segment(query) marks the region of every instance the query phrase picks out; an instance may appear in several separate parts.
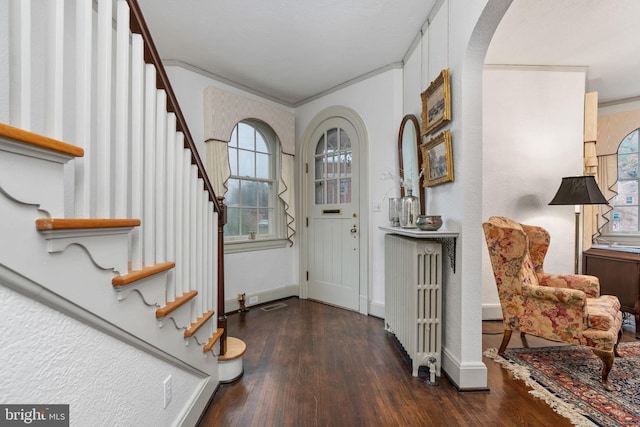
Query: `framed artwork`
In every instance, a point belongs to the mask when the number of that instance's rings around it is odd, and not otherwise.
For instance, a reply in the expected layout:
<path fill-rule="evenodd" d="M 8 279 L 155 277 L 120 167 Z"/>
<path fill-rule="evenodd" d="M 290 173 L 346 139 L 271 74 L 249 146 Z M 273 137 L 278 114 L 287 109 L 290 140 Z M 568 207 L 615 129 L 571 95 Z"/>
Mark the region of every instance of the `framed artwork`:
<path fill-rule="evenodd" d="M 422 110 L 421 114 L 422 124 L 421 136 L 428 135 L 446 123 L 451 120 L 451 107 L 450 84 L 450 78 L 449 69 L 443 69 L 439 75 L 421 95 L 422 103 Z"/>
<path fill-rule="evenodd" d="M 425 172 L 424 181 L 424 187 L 429 187 L 453 181 L 454 179 L 451 144 L 450 130 L 446 130 L 427 142 L 421 145 L 422 156 L 423 160 L 423 168 Z"/>

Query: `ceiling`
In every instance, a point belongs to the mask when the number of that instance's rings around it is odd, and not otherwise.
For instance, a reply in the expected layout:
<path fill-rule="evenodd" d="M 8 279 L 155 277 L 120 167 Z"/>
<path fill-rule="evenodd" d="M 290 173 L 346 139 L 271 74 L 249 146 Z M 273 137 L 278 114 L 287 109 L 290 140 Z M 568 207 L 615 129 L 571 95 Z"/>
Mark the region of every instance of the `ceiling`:
<path fill-rule="evenodd" d="M 179 63 L 251 92 L 294 107 L 340 85 L 382 69 L 401 66 L 403 59 L 412 47 L 437 0 L 313 0 L 138 0 L 161 57 L 168 63 Z M 486 57 L 486 64 L 573 66 L 587 67 L 587 91 L 598 91 L 600 103 L 640 96 L 640 79 L 636 75 L 640 65 L 640 42 L 637 19 L 640 14 L 640 0 L 514 0 L 495 33 Z"/>

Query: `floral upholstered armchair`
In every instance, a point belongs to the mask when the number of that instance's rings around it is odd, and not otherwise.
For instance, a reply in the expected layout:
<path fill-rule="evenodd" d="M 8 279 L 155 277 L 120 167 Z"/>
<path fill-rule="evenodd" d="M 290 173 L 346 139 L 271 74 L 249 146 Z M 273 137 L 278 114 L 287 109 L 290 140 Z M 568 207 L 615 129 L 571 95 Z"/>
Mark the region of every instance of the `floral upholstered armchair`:
<path fill-rule="evenodd" d="M 513 331 L 519 331 L 526 347 L 525 333 L 551 340 L 587 346 L 603 361 L 602 380 L 604 387 L 609 390 L 608 375 L 612 367 L 621 335 L 622 315 L 618 298 L 610 295 L 600 296 L 599 283 L 597 277 L 581 275 L 554 275 L 543 272 L 543 264 L 550 240 L 548 232 L 540 227 L 525 225 L 504 217 L 492 216 L 483 226 L 487 245 L 503 313 L 504 335 L 498 354 L 503 355 Z"/>

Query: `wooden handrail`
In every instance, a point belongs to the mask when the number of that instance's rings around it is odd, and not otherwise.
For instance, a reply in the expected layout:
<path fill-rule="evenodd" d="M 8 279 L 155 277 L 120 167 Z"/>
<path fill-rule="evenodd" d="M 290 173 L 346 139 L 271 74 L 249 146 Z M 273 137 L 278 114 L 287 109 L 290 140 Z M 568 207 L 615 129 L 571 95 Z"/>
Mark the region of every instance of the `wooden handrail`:
<path fill-rule="evenodd" d="M 221 209 L 214 191 L 206 173 L 204 165 L 200 157 L 180 107 L 152 38 L 149 30 L 137 0 L 127 0 L 130 10 L 131 17 L 130 22 L 131 31 L 142 35 L 144 42 L 145 49 L 144 54 L 145 62 L 150 63 L 155 65 L 157 72 L 157 81 L 158 89 L 164 89 L 167 95 L 167 111 L 175 113 L 177 121 L 177 130 L 182 131 L 185 138 L 185 147 L 191 151 L 192 161 L 198 168 L 198 177 L 203 179 L 205 188 L 209 194 L 209 200 L 213 202 L 214 206 L 215 212 L 219 213 Z"/>

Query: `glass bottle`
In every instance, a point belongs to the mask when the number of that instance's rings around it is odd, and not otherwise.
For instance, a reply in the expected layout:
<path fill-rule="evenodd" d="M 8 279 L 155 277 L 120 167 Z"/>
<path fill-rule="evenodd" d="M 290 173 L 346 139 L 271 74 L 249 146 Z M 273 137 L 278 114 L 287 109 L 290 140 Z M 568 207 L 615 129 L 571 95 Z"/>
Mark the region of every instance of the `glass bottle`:
<path fill-rule="evenodd" d="M 395 227 L 400 227 L 400 222 L 401 200 L 400 198 L 389 198 L 389 218 L 390 226 Z"/>
<path fill-rule="evenodd" d="M 403 197 L 401 203 L 400 226 L 403 228 L 416 228 L 416 221 L 418 216 L 419 210 L 418 198 L 412 195 L 412 189 L 407 189 L 407 195 Z"/>

